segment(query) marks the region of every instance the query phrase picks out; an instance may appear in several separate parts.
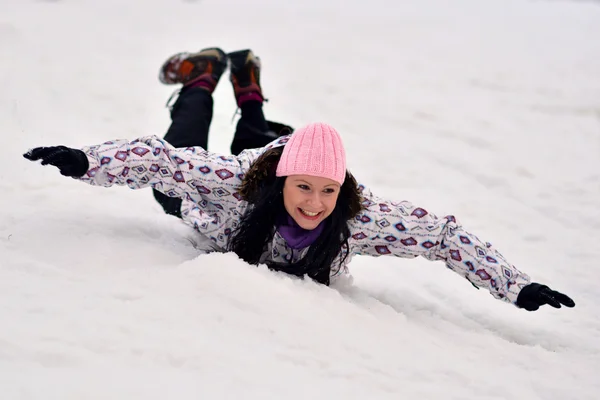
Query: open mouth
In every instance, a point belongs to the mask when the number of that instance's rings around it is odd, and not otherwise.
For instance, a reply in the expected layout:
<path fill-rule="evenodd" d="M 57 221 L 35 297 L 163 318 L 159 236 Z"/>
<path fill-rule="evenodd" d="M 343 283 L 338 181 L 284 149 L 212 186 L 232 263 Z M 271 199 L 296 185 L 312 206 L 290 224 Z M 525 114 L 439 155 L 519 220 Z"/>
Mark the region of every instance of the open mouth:
<path fill-rule="evenodd" d="M 322 213 L 323 212 L 312 212 L 299 208 L 298 209 L 302 215 L 304 217 L 310 220 L 314 220 L 319 218 Z"/>

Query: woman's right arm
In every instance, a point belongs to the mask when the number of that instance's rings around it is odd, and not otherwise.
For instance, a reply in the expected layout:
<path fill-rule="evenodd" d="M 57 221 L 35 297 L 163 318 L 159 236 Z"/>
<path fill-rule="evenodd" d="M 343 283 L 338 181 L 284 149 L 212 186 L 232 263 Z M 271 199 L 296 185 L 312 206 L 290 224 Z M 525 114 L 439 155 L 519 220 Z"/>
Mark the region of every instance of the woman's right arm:
<path fill-rule="evenodd" d="M 196 202 L 202 201 L 221 202 L 225 196 L 235 195 L 244 174 L 252 163 L 266 148 L 248 150 L 238 156 L 226 156 L 207 151 L 200 147 L 175 148 L 165 141 L 155 136 L 147 136 L 132 141 L 122 140 L 106 142 L 100 145 L 89 146 L 81 149 L 85 154 L 89 163 L 88 171 L 78 179 L 89 184 L 99 186 L 126 185 L 133 189 L 151 187 L 171 197 L 186 198 Z"/>

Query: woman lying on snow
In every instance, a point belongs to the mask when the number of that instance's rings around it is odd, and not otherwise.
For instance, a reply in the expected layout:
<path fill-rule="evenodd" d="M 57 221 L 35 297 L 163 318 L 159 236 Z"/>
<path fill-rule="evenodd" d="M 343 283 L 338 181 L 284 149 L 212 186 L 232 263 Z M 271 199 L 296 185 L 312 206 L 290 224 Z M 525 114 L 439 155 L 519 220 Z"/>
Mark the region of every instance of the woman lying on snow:
<path fill-rule="evenodd" d="M 262 109 L 263 97 L 259 79 L 260 62 L 249 49 L 227 54 L 217 48 L 209 48 L 194 54 L 180 53 L 169 58 L 161 68 L 160 79 L 165 84 L 184 84 L 171 111 L 172 124 L 163 140 L 151 135 L 132 141 L 118 140 L 77 150 L 63 146 L 34 148 L 24 155 L 27 159 L 57 166 L 63 175 L 77 178 L 86 183 L 99 186 L 126 185 L 133 189 L 152 187 L 156 198 L 167 213 L 177 216 L 214 242 L 215 251 L 231 251 L 252 265 L 265 264 L 271 269 L 298 276 L 307 276 L 325 285 L 348 273 L 347 265 L 354 254 L 378 256 L 387 255 L 410 258 L 422 256 L 430 260 L 442 260 L 452 270 L 465 277 L 474 285 L 488 289 L 494 297 L 530 311 L 536 310 L 542 305 L 574 307 L 575 303 L 567 296 L 535 282 L 512 265 L 494 248 L 463 229 L 453 215 L 441 218 L 406 201 L 394 202 L 377 197 L 357 182 L 346 169 L 345 151 L 339 133 L 328 124 L 314 123 L 295 130 L 291 136 L 278 136 L 287 132 L 284 125 L 266 121 Z M 241 112 L 231 149 L 234 156 L 219 155 L 206 150 L 213 105 L 212 92 L 229 63 L 234 93 Z"/>

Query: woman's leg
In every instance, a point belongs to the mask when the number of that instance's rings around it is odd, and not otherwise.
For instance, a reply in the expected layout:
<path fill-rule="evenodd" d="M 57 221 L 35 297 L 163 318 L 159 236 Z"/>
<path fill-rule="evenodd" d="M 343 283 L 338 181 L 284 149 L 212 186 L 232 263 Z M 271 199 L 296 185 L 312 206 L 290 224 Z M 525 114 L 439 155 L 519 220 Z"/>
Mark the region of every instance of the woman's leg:
<path fill-rule="evenodd" d="M 182 89 L 177 100 L 171 109 L 171 116 L 172 122 L 164 138 L 169 143 L 175 147 L 179 148 L 184 147 L 194 147 L 199 146 L 206 149 L 208 141 L 208 135 L 213 113 L 213 101 L 211 93 L 202 87 L 190 87 Z M 182 203 L 182 199 L 174 197 L 170 197 L 158 191 L 153 189 L 154 198 L 157 200 L 167 214 L 181 217 L 180 207 Z"/>
<path fill-rule="evenodd" d="M 187 87 L 182 89 L 177 100 L 171 109 L 171 124 L 164 138 L 169 143 L 176 148 L 201 146 L 206 150 L 208 141 L 209 130 L 213 115 L 213 99 L 211 93 L 203 87 Z"/>
<path fill-rule="evenodd" d="M 232 154 L 236 155 L 246 149 L 262 147 L 279 137 L 275 133 L 270 131 L 262 110 L 262 102 L 254 101 L 249 101 L 244 103 L 240 106 L 242 115 L 237 124 L 233 140 L 231 146 L 231 150 Z"/>
<path fill-rule="evenodd" d="M 236 127 L 236 131 L 231 146 L 231 151 L 235 155 L 246 149 L 263 147 L 283 134 L 288 133 L 284 128 L 289 128 L 290 134 L 292 129 L 284 125 L 270 122 L 266 120 L 262 109 L 264 99 L 260 85 L 260 59 L 253 54 L 251 50 L 242 50 L 227 54 L 230 62 L 231 79 L 237 103 L 241 110 L 241 117 Z"/>
<path fill-rule="evenodd" d="M 213 102 L 212 93 L 227 65 L 227 59 L 225 53 L 217 48 L 209 48 L 194 54 L 180 53 L 171 57 L 163 64 L 159 78 L 164 84 L 184 84 L 177 99 L 171 110 L 171 116 L 172 122 L 164 138 L 169 143 L 176 148 L 200 146 L 207 149 L 209 130 L 213 115 Z M 160 192 L 153 190 L 154 197 L 161 205 L 166 213 L 180 217 L 181 199 L 169 197 Z"/>

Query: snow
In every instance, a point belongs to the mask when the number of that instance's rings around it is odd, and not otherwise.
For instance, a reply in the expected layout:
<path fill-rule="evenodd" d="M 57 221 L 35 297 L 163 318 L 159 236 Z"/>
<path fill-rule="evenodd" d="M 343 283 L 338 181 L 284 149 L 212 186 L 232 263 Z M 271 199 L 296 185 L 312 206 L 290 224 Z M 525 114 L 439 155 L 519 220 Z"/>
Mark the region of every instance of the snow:
<path fill-rule="evenodd" d="M 1 399 L 190 399 L 194 398 L 301 399 L 597 399 L 600 359 L 599 273 L 600 245 L 600 41 L 600 7 L 597 2 L 504 0 L 338 1 L 213 0 L 197 1 L 31 1 L 1 0 L 0 5 L 0 129 L 3 146 L 0 168 L 0 389 Z M 173 88 L 159 85 L 156 74 L 164 59 L 175 52 L 217 45 L 228 51 L 251 47 L 262 57 L 266 116 L 295 126 L 317 120 L 333 123 L 344 135 L 351 171 L 380 196 L 413 202 L 438 214 L 455 214 L 468 229 L 501 250 L 508 259 L 533 278 L 575 298 L 575 309 L 543 308 L 532 314 L 499 301 L 434 261 L 357 257 L 351 263 L 354 285 L 332 289 L 246 265 L 231 254 L 197 255 L 194 233 L 177 219 L 164 215 L 148 191 L 90 187 L 20 157 L 30 147 L 62 144 L 74 147 L 165 132 L 170 119 L 164 105 Z M 217 89 L 209 149 L 227 153 L 234 129 L 235 104 L 226 74 Z"/>

